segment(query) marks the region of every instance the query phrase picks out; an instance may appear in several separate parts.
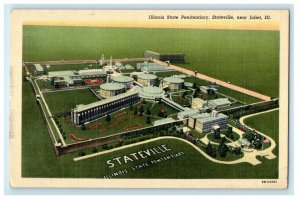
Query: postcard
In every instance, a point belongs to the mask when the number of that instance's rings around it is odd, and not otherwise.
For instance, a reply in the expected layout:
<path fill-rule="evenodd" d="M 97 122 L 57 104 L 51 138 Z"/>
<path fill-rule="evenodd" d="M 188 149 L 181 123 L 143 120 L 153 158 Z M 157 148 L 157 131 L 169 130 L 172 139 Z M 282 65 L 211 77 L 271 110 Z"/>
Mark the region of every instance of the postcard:
<path fill-rule="evenodd" d="M 19 10 L 11 11 L 10 102 L 10 183 L 11 187 L 108 188 L 246 188 L 283 189 L 288 187 L 288 120 L 289 10 L 283 10 Z"/>

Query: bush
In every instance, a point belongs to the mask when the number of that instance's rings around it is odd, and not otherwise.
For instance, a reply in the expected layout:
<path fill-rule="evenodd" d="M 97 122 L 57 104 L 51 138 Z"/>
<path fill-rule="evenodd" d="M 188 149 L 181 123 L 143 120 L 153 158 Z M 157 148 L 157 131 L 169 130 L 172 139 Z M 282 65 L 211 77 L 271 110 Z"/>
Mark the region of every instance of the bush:
<path fill-rule="evenodd" d="M 86 127 L 83 123 L 81 126 L 81 130 L 86 130 Z"/>
<path fill-rule="evenodd" d="M 92 148 L 92 153 L 96 153 L 98 151 L 97 148 Z"/>
<path fill-rule="evenodd" d="M 106 119 L 106 121 L 111 121 L 111 118 L 109 114 L 107 114 Z"/>
<path fill-rule="evenodd" d="M 84 156 L 85 154 L 85 152 L 83 151 L 79 151 L 78 154 L 78 156 Z"/>

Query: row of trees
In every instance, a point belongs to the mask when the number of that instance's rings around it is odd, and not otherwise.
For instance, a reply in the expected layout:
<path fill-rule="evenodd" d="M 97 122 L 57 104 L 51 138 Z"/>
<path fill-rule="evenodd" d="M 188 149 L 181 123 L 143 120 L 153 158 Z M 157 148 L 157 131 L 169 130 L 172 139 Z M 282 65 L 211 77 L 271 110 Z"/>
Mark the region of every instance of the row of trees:
<path fill-rule="evenodd" d="M 223 113 L 229 115 L 231 118 L 238 119 L 243 116 L 260 112 L 266 111 L 274 108 L 278 108 L 278 100 L 272 104 L 268 104 L 260 106 L 259 105 L 255 106 L 255 105 L 252 106 L 250 105 L 242 107 L 238 107 L 235 109 L 234 109 L 223 111 Z M 263 101 L 262 103 L 264 103 Z"/>
<path fill-rule="evenodd" d="M 224 158 L 226 157 L 228 152 L 232 152 L 230 153 L 237 155 L 243 154 L 242 153 L 241 147 L 237 147 L 233 148 L 230 149 L 226 144 L 226 138 L 222 138 L 219 143 L 218 147 L 215 147 L 209 142 L 205 149 L 206 153 L 210 156 L 214 158 L 216 158 L 219 153 L 220 158 L 221 157 Z"/>

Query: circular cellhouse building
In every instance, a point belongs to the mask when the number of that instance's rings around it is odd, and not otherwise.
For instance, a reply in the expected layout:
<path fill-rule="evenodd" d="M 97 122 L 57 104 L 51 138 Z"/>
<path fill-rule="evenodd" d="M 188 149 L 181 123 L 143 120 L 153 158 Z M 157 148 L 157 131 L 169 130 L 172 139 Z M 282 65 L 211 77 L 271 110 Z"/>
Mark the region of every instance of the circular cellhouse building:
<path fill-rule="evenodd" d="M 143 85 L 143 86 L 147 86 L 152 85 L 150 86 L 155 86 L 157 82 L 157 76 L 152 74 L 141 74 L 137 76 L 137 82 Z"/>
<path fill-rule="evenodd" d="M 128 89 L 131 87 L 132 83 L 135 80 L 132 77 L 120 75 L 121 76 L 112 76 L 111 78 L 111 82 L 123 84 L 127 90 Z"/>
<path fill-rule="evenodd" d="M 123 84 L 117 83 L 105 83 L 100 85 L 100 90 L 99 92 L 101 97 L 106 98 L 112 97 L 125 92 L 125 86 Z"/>
<path fill-rule="evenodd" d="M 167 77 L 163 79 L 162 84 L 163 87 L 169 87 L 170 90 L 177 90 L 182 89 L 184 81 L 183 79 L 174 77 Z"/>
<path fill-rule="evenodd" d="M 142 87 L 139 91 L 139 97 L 145 99 L 152 100 L 159 99 L 163 97 L 165 97 L 165 91 L 161 88 L 154 86 L 144 86 L 146 87 Z"/>

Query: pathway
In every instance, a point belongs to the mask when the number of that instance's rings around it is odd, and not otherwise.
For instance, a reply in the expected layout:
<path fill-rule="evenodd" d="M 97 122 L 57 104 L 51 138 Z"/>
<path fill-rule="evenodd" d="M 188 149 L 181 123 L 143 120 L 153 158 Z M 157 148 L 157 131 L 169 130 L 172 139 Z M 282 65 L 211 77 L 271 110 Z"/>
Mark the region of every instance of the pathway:
<path fill-rule="evenodd" d="M 208 81 L 225 87 L 239 92 L 248 95 L 261 99 L 266 101 L 271 100 L 271 97 L 261 94 L 257 92 L 246 89 L 230 83 L 211 77 L 198 73 L 195 76 L 195 72 L 184 68 L 173 65 L 168 65 L 167 63 L 154 59 L 152 61 L 158 64 L 169 67 L 169 68 L 174 69 L 176 70 L 192 76 L 194 76 L 200 79 Z"/>

